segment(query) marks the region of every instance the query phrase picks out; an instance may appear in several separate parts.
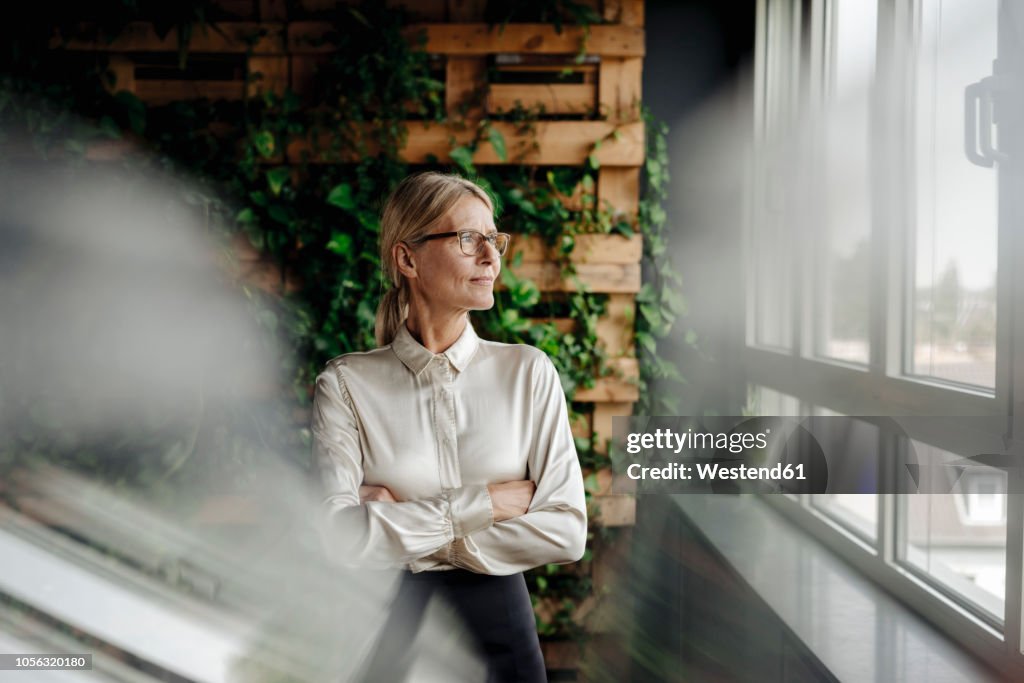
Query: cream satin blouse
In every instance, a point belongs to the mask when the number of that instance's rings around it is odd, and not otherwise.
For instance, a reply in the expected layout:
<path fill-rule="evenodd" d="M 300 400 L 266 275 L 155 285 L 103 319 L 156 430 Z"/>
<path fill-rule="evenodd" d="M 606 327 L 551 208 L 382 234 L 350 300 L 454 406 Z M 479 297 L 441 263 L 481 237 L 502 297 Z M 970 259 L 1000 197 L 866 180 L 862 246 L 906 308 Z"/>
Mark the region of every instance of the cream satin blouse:
<path fill-rule="evenodd" d="M 372 351 L 346 354 L 330 360 L 316 381 L 312 426 L 314 455 L 325 490 L 325 547 L 333 559 L 344 564 L 368 566 L 406 566 L 414 571 L 460 568 L 483 574 L 506 575 L 549 563 L 578 561 L 584 552 L 587 526 L 583 482 L 558 374 L 549 358 L 537 348 L 481 340 L 468 322 L 462 334 L 448 350 L 436 355 L 417 342 L 403 324 L 392 344 Z M 494 523 L 487 484 L 530 478 L 537 486 L 527 514 Z M 359 487 L 364 484 L 387 487 L 400 502 L 360 502 Z"/>

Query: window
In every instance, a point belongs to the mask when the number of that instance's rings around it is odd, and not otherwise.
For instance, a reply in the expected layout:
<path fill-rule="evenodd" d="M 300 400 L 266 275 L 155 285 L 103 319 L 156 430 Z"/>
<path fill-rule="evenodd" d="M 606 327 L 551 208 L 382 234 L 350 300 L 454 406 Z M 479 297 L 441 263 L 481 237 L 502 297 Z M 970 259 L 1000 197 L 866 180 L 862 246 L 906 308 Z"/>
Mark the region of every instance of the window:
<path fill-rule="evenodd" d="M 815 229 L 817 254 L 812 266 L 813 322 L 807 327 L 813 331 L 813 353 L 822 357 L 866 365 L 869 361 L 868 317 L 870 285 L 871 190 L 868 153 L 871 130 L 870 89 L 874 79 L 877 26 L 876 6 L 862 0 L 842 0 L 833 4 L 827 18 L 830 39 L 823 55 L 824 71 L 822 82 L 814 85 L 823 90 L 820 100 L 823 130 L 819 159 L 824 172 L 814 176 L 822 185 L 818 196 L 822 198 L 820 229 Z"/>
<path fill-rule="evenodd" d="M 825 493 L 810 496 L 811 505 L 847 530 L 868 541 L 877 540 L 878 506 L 878 489 L 880 434 L 875 426 L 866 422 L 851 419 L 822 422 L 822 426 L 827 428 L 828 434 L 822 434 L 825 429 L 820 428 L 816 430 L 820 441 L 824 435 L 831 442 L 824 445 L 828 451 L 847 454 L 838 465 L 851 471 L 838 474 L 850 481 L 857 481 L 868 493 Z M 813 414 L 824 417 L 841 417 L 840 414 L 822 407 L 816 407 Z"/>
<path fill-rule="evenodd" d="M 995 389 L 996 274 L 998 213 L 997 174 L 990 168 L 973 164 L 964 153 L 965 90 L 991 70 L 996 56 L 997 0 L 924 0 L 920 8 L 920 34 L 916 59 L 913 111 L 914 146 L 913 201 L 911 208 L 915 213 L 911 259 L 914 275 L 909 281 L 912 325 L 906 350 L 906 367 L 910 374 Z"/>
<path fill-rule="evenodd" d="M 968 601 L 998 622 L 1002 621 L 1004 608 L 1007 528 L 1004 510 L 1007 490 L 1005 472 L 984 468 L 979 472 L 933 467 L 924 470 L 934 477 L 944 478 L 936 484 L 953 486 L 953 492 L 948 494 L 906 495 L 899 498 L 900 542 L 898 546 L 900 560 L 910 568 L 921 573 L 944 589 Z M 912 446 L 933 462 L 953 462 L 959 459 L 956 454 L 915 441 Z"/>
<path fill-rule="evenodd" d="M 1005 314 L 1024 299 L 1024 279 L 1013 272 L 1024 259 L 1024 242 L 1011 233 L 1024 206 L 1018 175 L 1012 185 L 1007 152 L 1024 132 L 1010 99 L 1023 91 L 1019 67 L 1024 58 L 1011 4 L 994 0 L 760 0 L 758 7 L 754 172 L 746 240 L 748 281 L 746 366 L 752 406 L 763 414 L 846 415 L 855 418 L 827 436 L 859 456 L 841 465 L 869 492 L 770 497 L 778 507 L 981 657 L 1004 668 L 1024 666 L 1021 637 L 1024 551 L 1024 502 L 1011 495 L 1007 470 L 994 467 L 934 467 L 923 473 L 940 493 L 877 494 L 908 450 L 947 464 L 991 450 L 1007 436 L 1021 439 L 1011 397 L 1024 395 L 1024 375 L 1010 370 L 1024 365 L 1024 323 Z M 924 437 L 892 438 L 855 416 L 927 416 L 937 426 Z"/>

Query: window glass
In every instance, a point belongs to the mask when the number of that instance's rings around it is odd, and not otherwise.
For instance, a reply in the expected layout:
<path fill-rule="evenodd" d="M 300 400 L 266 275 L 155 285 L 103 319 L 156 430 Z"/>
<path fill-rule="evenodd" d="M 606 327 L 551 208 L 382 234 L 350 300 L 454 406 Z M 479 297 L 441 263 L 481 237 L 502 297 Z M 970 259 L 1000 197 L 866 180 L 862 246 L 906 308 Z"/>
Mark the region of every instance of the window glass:
<path fill-rule="evenodd" d="M 869 294 L 871 279 L 870 240 L 872 207 L 869 169 L 870 133 L 870 98 L 875 69 L 877 4 L 862 0 L 839 0 L 832 3 L 831 66 L 824 110 L 823 191 L 822 224 L 816 230 L 818 256 L 815 260 L 815 353 L 828 358 L 864 364 L 869 362 Z"/>
<path fill-rule="evenodd" d="M 1003 618 L 1006 560 L 1006 521 L 1007 479 L 1004 471 L 980 466 L 964 468 L 943 467 L 943 464 L 960 460 L 962 456 L 916 441 L 910 441 L 919 462 L 927 465 L 920 469 L 931 490 L 952 490 L 949 494 L 909 494 L 899 496 L 903 531 L 902 558 L 906 564 L 927 575 L 929 579 L 964 598 L 999 620 Z"/>
<path fill-rule="evenodd" d="M 827 452 L 841 456 L 830 461 L 830 467 L 839 466 L 853 471 L 843 471 L 843 480 L 861 482 L 865 490 L 877 491 L 879 456 L 879 434 L 876 426 L 850 418 L 846 420 L 825 420 L 816 422 L 814 428 L 815 436 Z M 849 530 L 867 540 L 872 541 L 877 538 L 877 512 L 878 498 L 876 493 L 827 493 L 811 495 L 811 503 L 819 510 Z M 818 406 L 813 413 L 825 417 L 841 416 L 841 414 Z"/>
<path fill-rule="evenodd" d="M 799 63 L 799 38 L 794 34 L 795 4 L 782 2 L 769 2 L 765 18 L 766 36 L 762 67 L 763 90 L 761 132 L 758 148 L 757 194 L 752 217 L 753 228 L 748 257 L 748 271 L 751 275 L 750 299 L 753 313 L 751 335 L 754 345 L 790 350 L 793 345 L 793 313 L 792 306 L 793 276 L 796 266 L 793 244 L 795 235 L 792 206 L 793 181 L 798 165 L 793 153 L 799 128 L 796 124 Z"/>
<path fill-rule="evenodd" d="M 997 255 L 997 171 L 970 163 L 964 152 L 965 87 L 992 73 L 996 52 L 997 0 L 921 0 L 921 27 L 914 108 L 916 225 L 911 256 L 913 266 L 911 343 L 907 356 L 911 374 L 991 388 L 995 386 L 996 277 Z"/>
<path fill-rule="evenodd" d="M 759 385 L 748 385 L 748 414 L 758 416 L 800 416 L 800 401 L 795 397 L 785 393 L 776 391 L 767 387 Z"/>

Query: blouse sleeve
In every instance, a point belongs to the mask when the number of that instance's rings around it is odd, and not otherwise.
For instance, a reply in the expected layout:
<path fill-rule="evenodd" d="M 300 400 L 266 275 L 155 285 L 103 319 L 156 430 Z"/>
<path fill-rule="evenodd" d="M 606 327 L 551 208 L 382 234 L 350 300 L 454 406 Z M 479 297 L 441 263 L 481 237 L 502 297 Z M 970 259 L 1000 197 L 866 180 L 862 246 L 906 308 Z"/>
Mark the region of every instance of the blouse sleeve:
<path fill-rule="evenodd" d="M 542 355 L 534 369 L 533 407 L 534 415 L 534 435 L 528 455 L 528 476 L 537 486 L 527 514 L 497 523 L 453 543 L 451 558 L 454 565 L 476 572 L 497 575 L 507 575 L 551 563 L 561 564 L 577 561 L 582 557 L 586 546 L 587 522 L 583 480 L 568 417 L 566 402 L 555 367 L 547 355 Z"/>
<path fill-rule="evenodd" d="M 314 458 L 324 490 L 322 535 L 326 551 L 330 557 L 343 564 L 385 567 L 403 565 L 430 554 L 454 541 L 491 526 L 494 512 L 486 485 L 470 485 L 444 491 L 438 496 L 410 501 L 392 502 L 374 501 L 360 504 L 359 488 L 363 481 L 362 457 L 358 421 L 339 369 L 328 367 L 316 380 L 311 426 Z"/>

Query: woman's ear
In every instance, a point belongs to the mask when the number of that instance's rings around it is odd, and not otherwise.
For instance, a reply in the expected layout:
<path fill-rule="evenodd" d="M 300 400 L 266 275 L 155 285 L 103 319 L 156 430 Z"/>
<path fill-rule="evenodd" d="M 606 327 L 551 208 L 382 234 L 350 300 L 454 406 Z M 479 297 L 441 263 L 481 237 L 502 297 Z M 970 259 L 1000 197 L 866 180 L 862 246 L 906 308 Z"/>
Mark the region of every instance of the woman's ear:
<path fill-rule="evenodd" d="M 398 272 L 408 279 L 413 279 L 417 277 L 417 270 L 415 258 L 415 254 L 408 244 L 402 242 L 398 242 L 393 246 L 392 253 Z"/>

